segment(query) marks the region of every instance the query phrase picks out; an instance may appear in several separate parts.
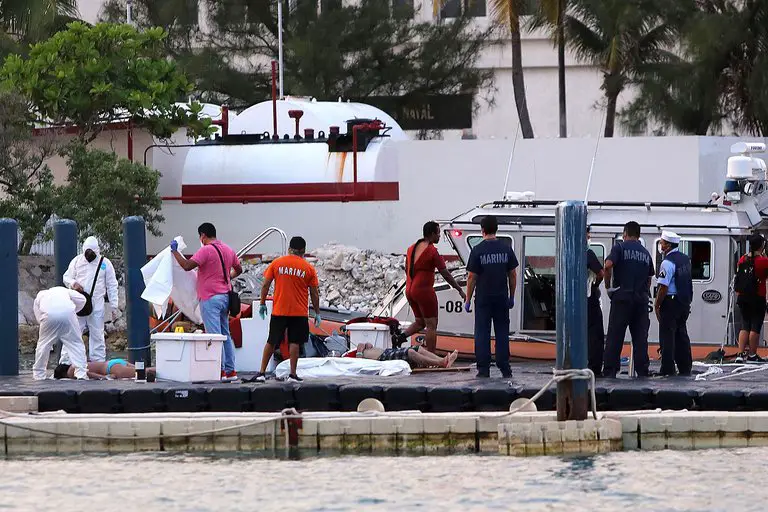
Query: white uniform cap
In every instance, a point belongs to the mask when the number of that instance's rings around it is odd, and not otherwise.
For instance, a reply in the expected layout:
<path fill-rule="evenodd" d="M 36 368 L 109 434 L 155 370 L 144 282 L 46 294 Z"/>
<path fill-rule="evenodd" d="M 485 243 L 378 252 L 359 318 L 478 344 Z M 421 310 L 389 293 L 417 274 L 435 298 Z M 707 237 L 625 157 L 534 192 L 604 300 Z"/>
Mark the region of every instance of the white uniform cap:
<path fill-rule="evenodd" d="M 662 239 L 670 243 L 677 244 L 681 243 L 680 242 L 680 236 L 675 233 L 671 231 L 665 231 L 667 230 L 663 231 L 662 230 L 661 239 Z"/>

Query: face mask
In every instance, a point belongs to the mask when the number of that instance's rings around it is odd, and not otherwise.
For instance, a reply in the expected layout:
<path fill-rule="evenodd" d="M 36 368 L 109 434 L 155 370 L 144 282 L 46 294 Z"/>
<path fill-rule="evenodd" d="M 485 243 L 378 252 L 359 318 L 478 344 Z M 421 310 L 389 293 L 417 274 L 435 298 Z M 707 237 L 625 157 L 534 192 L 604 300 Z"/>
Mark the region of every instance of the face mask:
<path fill-rule="evenodd" d="M 205 245 L 202 240 L 201 238 L 200 240 L 200 246 L 202 249 Z"/>
<path fill-rule="evenodd" d="M 85 258 L 89 263 L 94 261 L 96 259 L 96 255 L 93 251 L 89 250 L 84 253 Z"/>

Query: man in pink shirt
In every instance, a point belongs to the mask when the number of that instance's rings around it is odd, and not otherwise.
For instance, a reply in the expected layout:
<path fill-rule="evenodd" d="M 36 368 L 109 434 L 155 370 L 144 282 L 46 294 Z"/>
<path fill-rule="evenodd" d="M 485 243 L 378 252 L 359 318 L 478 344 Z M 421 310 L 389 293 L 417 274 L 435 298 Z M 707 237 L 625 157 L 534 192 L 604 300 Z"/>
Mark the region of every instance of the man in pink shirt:
<path fill-rule="evenodd" d="M 216 239 L 216 228 L 210 223 L 204 223 L 198 227 L 201 247 L 190 260 L 186 260 L 178 251 L 178 243 L 174 240 L 170 246 L 172 253 L 181 267 L 187 271 L 198 268 L 197 287 L 197 294 L 200 301 L 200 307 L 206 332 L 226 335 L 228 340 L 224 341 L 221 378 L 226 381 L 236 380 L 234 345 L 229 330 L 229 300 L 228 293 L 231 288 L 231 280 L 242 273 L 242 268 L 235 252 L 229 246 Z"/>

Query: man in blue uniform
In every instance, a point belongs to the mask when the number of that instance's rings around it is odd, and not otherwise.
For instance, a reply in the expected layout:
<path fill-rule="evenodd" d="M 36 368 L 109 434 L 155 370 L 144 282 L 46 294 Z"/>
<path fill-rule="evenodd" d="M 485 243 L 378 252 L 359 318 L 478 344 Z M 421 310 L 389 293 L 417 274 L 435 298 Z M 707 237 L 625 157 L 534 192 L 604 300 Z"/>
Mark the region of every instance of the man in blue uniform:
<path fill-rule="evenodd" d="M 650 254 L 640 242 L 640 225 L 632 220 L 624 226 L 623 241 L 616 243 L 606 261 L 604 270 L 606 286 L 611 303 L 604 361 L 603 376 L 610 378 L 615 378 L 620 369 L 620 359 L 627 327 L 629 328 L 633 344 L 633 354 L 636 374 L 640 377 L 648 376 L 649 361 L 647 349 L 647 341 L 649 325 L 649 305 L 651 277 L 655 274 Z"/>
<path fill-rule="evenodd" d="M 518 261 L 514 252 L 508 244 L 496 238 L 498 222 L 495 216 L 485 216 L 481 222 L 483 240 L 471 250 L 467 268 L 468 274 L 465 309 L 469 313 L 472 296 L 476 288 L 475 307 L 475 353 L 479 378 L 486 378 L 490 376 L 491 351 L 491 322 L 495 333 L 496 364 L 505 379 L 512 376 L 509 361 L 509 310 L 513 308 L 516 285 L 516 272 Z"/>
<path fill-rule="evenodd" d="M 600 285 L 604 277 L 603 267 L 596 255 L 591 249 L 587 249 L 587 267 L 590 274 L 587 305 L 588 359 L 588 368 L 592 370 L 595 376 L 601 376 L 603 363 L 605 338 L 604 333 L 603 316 L 600 301 Z M 589 242 L 590 229 L 587 225 L 587 238 Z"/>
<path fill-rule="evenodd" d="M 655 302 L 655 311 L 659 324 L 659 340 L 661 347 L 662 364 L 660 374 L 667 376 L 676 375 L 675 364 L 681 376 L 690 375 L 692 366 L 691 344 L 686 325 L 693 297 L 693 289 L 690 258 L 677 250 L 681 238 L 672 231 L 663 231 L 661 238 L 661 249 L 664 254 L 657 279 L 658 290 Z"/>

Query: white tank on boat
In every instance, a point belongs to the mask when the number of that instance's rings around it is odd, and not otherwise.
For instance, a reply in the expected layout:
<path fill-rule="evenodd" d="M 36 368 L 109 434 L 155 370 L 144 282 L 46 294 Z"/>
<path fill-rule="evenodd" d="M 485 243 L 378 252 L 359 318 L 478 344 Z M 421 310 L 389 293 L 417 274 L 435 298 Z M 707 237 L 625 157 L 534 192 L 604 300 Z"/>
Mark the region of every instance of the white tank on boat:
<path fill-rule="evenodd" d="M 275 141 L 272 132 L 272 102 L 266 102 L 249 108 L 232 120 L 228 127 L 231 135 L 200 143 L 187 152 L 182 179 L 182 201 L 198 203 L 348 200 L 398 200 L 399 192 L 396 153 L 387 149 L 392 141 L 408 137 L 390 116 L 372 106 L 358 103 L 341 103 L 294 100 L 278 101 L 278 128 L 283 134 Z M 298 134 L 295 120 L 300 111 Z M 280 121 L 281 115 L 292 125 Z"/>

